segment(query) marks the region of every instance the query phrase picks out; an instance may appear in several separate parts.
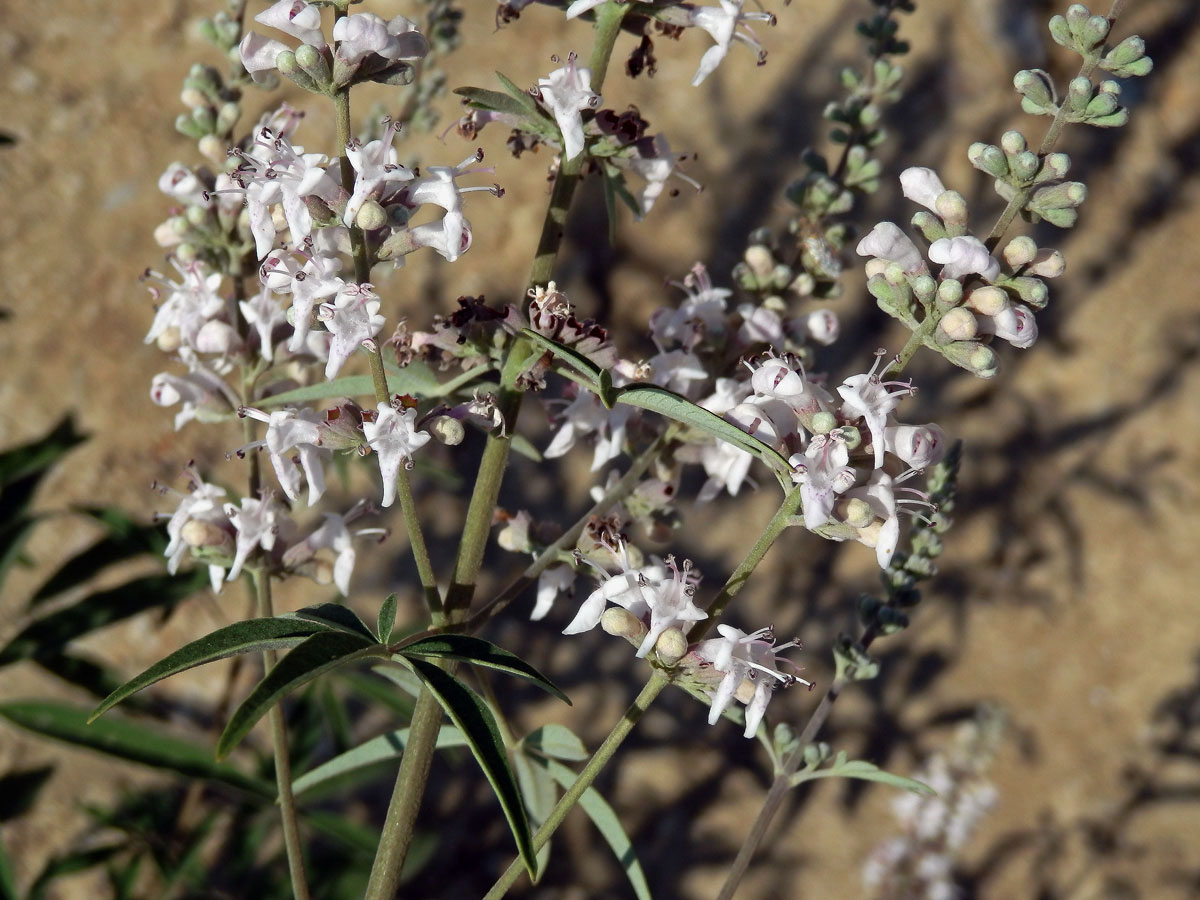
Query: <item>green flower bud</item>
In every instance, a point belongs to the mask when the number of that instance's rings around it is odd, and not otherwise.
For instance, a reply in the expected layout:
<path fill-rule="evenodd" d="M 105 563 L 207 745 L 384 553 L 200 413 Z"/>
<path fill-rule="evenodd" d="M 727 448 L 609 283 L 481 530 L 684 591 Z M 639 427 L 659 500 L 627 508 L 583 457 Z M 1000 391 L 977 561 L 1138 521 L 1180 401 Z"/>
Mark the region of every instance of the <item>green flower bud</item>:
<path fill-rule="evenodd" d="M 938 216 L 926 210 L 920 210 L 914 214 L 911 221 L 914 227 L 918 229 L 928 242 L 932 243 L 937 240 L 949 236 L 945 225 Z"/>
<path fill-rule="evenodd" d="M 1024 152 L 1027 148 L 1026 142 L 1022 134 L 1014 129 L 1003 134 L 1001 138 L 1001 147 L 1010 158 Z"/>
<path fill-rule="evenodd" d="M 1070 169 L 1070 157 L 1064 153 L 1050 153 L 1043 159 L 1041 169 L 1038 174 L 1037 181 L 1052 180 L 1062 180 Z"/>
<path fill-rule="evenodd" d="M 857 427 L 850 425 L 844 425 L 839 429 L 843 437 L 847 449 L 851 451 L 855 450 L 862 445 L 862 436 Z"/>
<path fill-rule="evenodd" d="M 214 130 L 215 133 L 226 134 L 230 133 L 235 125 L 241 114 L 241 109 L 238 103 L 234 102 L 227 102 L 222 104 L 218 109 L 216 122 Z"/>
<path fill-rule="evenodd" d="M 1125 39 L 1108 51 L 1101 63 L 1102 67 L 1110 70 L 1115 67 L 1126 66 L 1144 57 L 1145 53 L 1145 42 L 1140 36 L 1132 35 Z"/>
<path fill-rule="evenodd" d="M 1094 86 L 1088 77 L 1078 76 L 1069 83 L 1067 95 L 1067 100 L 1072 110 L 1076 113 L 1083 113 L 1093 94 Z"/>
<path fill-rule="evenodd" d="M 997 359 L 995 354 L 989 347 L 974 341 L 963 341 L 947 344 L 940 349 L 947 360 L 981 378 L 993 378 L 997 371 Z"/>
<path fill-rule="evenodd" d="M 743 258 L 753 276 L 759 279 L 765 279 L 772 270 L 775 264 L 774 256 L 768 247 L 762 244 L 753 244 L 746 248 Z"/>
<path fill-rule="evenodd" d="M 787 288 L 799 296 L 808 296 L 812 295 L 816 287 L 816 282 L 812 275 L 806 272 L 800 272 Z"/>
<path fill-rule="evenodd" d="M 1076 31 L 1077 36 L 1082 47 L 1088 51 L 1092 51 L 1103 44 L 1109 33 L 1110 23 L 1105 16 L 1095 15 L 1088 18 Z"/>
<path fill-rule="evenodd" d="M 915 277 L 910 281 L 910 285 L 916 298 L 925 306 L 933 300 L 937 287 L 937 281 L 929 275 L 923 274 Z"/>
<path fill-rule="evenodd" d="M 962 283 L 955 279 L 944 279 L 939 285 L 936 293 L 938 305 L 944 308 L 950 308 L 958 305 L 962 298 L 963 292 Z"/>
<path fill-rule="evenodd" d="M 809 426 L 811 431 L 815 434 L 826 434 L 837 427 L 837 418 L 832 412 L 822 411 L 813 415 Z"/>
<path fill-rule="evenodd" d="M 623 638 L 638 647 L 648 631 L 647 627 L 640 619 L 621 607 L 610 607 L 605 611 L 600 620 L 600 626 L 607 634 Z"/>
<path fill-rule="evenodd" d="M 845 523 L 856 529 L 861 529 L 871 524 L 876 519 L 869 503 L 864 500 L 854 498 L 847 502 L 845 512 Z"/>
<path fill-rule="evenodd" d="M 1031 182 L 1039 170 L 1040 161 L 1036 153 L 1026 150 L 1010 158 L 1010 165 L 1013 173 L 1020 182 Z"/>
<path fill-rule="evenodd" d="M 793 280 L 795 276 L 794 270 L 789 266 L 781 263 L 775 265 L 771 272 L 769 282 L 776 289 L 781 290 L 785 289 Z"/>
<path fill-rule="evenodd" d="M 309 44 L 302 44 L 295 50 L 295 57 L 298 64 L 313 80 L 317 84 L 326 88 L 332 80 L 332 74 L 327 60 L 319 49 Z"/>
<path fill-rule="evenodd" d="M 175 120 L 175 127 L 178 132 L 194 140 L 198 140 L 207 134 L 193 119 L 190 115 L 184 113 L 178 115 Z"/>
<path fill-rule="evenodd" d="M 192 108 L 191 118 L 197 128 L 204 134 L 211 134 L 215 129 L 216 121 L 216 117 L 213 111 L 209 106 Z"/>
<path fill-rule="evenodd" d="M 461 443 L 465 436 L 465 429 L 462 423 L 458 420 L 449 416 L 439 416 L 424 426 L 434 438 L 446 445 L 455 446 Z"/>
<path fill-rule="evenodd" d="M 974 167 L 996 178 L 1004 178 L 1009 172 L 1007 159 L 1003 151 L 997 146 L 980 142 L 972 143 L 968 150 L 968 159 Z"/>
<path fill-rule="evenodd" d="M 1070 181 L 1041 187 L 1034 191 L 1027 208 L 1032 211 L 1040 213 L 1045 209 L 1078 207 L 1085 201 L 1087 194 L 1086 184 Z"/>
<path fill-rule="evenodd" d="M 1014 87 L 1022 96 L 1022 108 L 1028 113 L 1037 115 L 1054 114 L 1057 110 L 1052 83 L 1048 74 L 1040 69 L 1018 71 L 1014 77 Z"/>
<path fill-rule="evenodd" d="M 209 211 L 199 206 L 189 206 L 183 216 L 190 225 L 197 228 L 202 227 L 207 223 L 209 215 Z"/>
<path fill-rule="evenodd" d="M 1047 222 L 1060 228 L 1068 228 L 1073 227 L 1077 220 L 1078 214 L 1076 210 L 1072 208 L 1054 208 L 1056 209 L 1040 210 L 1034 214 L 1034 222 L 1039 217 Z"/>
<path fill-rule="evenodd" d="M 1040 309 L 1045 307 L 1048 301 L 1049 290 L 1040 278 L 1029 276 L 1023 276 L 1011 280 L 1006 284 L 1012 289 L 1016 291 L 1021 300 L 1034 309 Z"/>

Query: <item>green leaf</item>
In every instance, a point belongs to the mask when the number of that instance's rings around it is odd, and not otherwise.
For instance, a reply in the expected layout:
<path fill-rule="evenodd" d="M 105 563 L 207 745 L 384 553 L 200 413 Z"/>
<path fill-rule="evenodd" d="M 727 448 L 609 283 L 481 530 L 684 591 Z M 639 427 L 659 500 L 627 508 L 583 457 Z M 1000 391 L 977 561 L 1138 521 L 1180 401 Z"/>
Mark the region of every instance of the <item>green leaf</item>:
<path fill-rule="evenodd" d="M 325 625 L 329 628 L 360 636 L 374 644 L 376 640 L 375 636 L 354 612 L 346 606 L 335 603 L 324 603 L 300 609 L 293 613 L 283 614 L 280 618 L 296 618 Z"/>
<path fill-rule="evenodd" d="M 86 581 L 104 569 L 118 562 L 145 554 L 160 556 L 168 543 L 162 525 L 147 525 L 139 523 L 118 508 L 80 508 L 81 513 L 97 520 L 105 526 L 105 536 L 61 565 L 41 586 L 30 600 L 31 607 Z"/>
<path fill-rule="evenodd" d="M 328 671 L 369 655 L 381 652 L 379 646 L 350 633 L 339 631 L 325 631 L 311 635 L 277 663 L 234 712 L 218 741 L 217 757 L 222 760 L 245 736 L 261 717 L 287 693 Z"/>
<path fill-rule="evenodd" d="M 410 729 L 404 728 L 375 737 L 315 767 L 293 781 L 293 790 L 298 795 L 308 792 L 332 780 L 341 779 L 364 768 L 400 758 L 407 743 Z M 456 727 L 443 726 L 438 735 L 436 749 L 466 746 L 467 741 Z"/>
<path fill-rule="evenodd" d="M 777 472 L 788 477 L 792 468 L 786 459 L 772 447 L 745 432 L 721 417 L 664 388 L 651 385 L 635 385 L 616 390 L 616 402 L 648 409 L 689 426 L 704 431 L 757 457 Z"/>
<path fill-rule="evenodd" d="M 93 712 L 90 722 L 130 695 L 165 678 L 194 667 L 242 653 L 292 647 L 314 634 L 328 632 L 328 626 L 280 617 L 256 619 L 231 624 L 188 644 L 156 663 L 109 695 Z"/>
<path fill-rule="evenodd" d="M 566 362 L 580 373 L 588 383 L 591 390 L 599 393 L 601 367 L 584 355 L 529 328 L 524 328 L 522 333 L 540 347 L 550 352 Z"/>
<path fill-rule="evenodd" d="M 515 655 L 483 639 L 461 634 L 445 634 L 418 640 L 399 648 L 398 654 L 410 659 L 414 656 L 445 658 L 464 662 L 501 671 L 529 680 L 544 690 L 571 705 L 569 698 L 534 667 Z"/>
<path fill-rule="evenodd" d="M 579 806 L 587 814 L 615 855 L 639 900 L 651 900 L 650 890 L 643 870 L 637 858 L 632 842 L 626 834 L 615 811 L 594 788 L 590 787 L 580 797 Z M 552 776 L 565 789 L 569 789 L 578 778 L 577 773 L 561 763 L 546 759 L 544 764 Z"/>
<path fill-rule="evenodd" d="M 52 701 L 17 701 L 0 704 L 0 716 L 18 726 L 41 735 L 133 762 L 179 773 L 192 778 L 201 778 L 225 783 L 262 798 L 273 800 L 276 794 L 274 785 L 245 773 L 230 765 L 215 762 L 207 749 L 194 738 L 182 739 L 163 734 L 160 728 L 152 728 L 118 717 L 111 717 L 89 724 L 88 711 Z"/>
<path fill-rule="evenodd" d="M 482 699 L 464 684 L 435 665 L 416 658 L 410 658 L 408 662 L 443 707 L 451 720 L 465 737 L 472 752 L 492 786 L 507 819 L 520 855 L 531 878 L 536 878 L 537 868 L 525 807 L 493 715 Z"/>
<path fill-rule="evenodd" d="M 464 97 L 468 105 L 474 108 L 489 111 L 495 111 L 524 119 L 532 113 L 528 106 L 505 93 L 476 87 L 464 86 L 453 89 L 454 93 Z"/>
<path fill-rule="evenodd" d="M 530 113 L 537 114 L 541 114 L 541 110 L 529 92 L 522 89 L 501 72 L 497 70 L 495 73 L 502 86 L 509 95 L 527 109 Z"/>
<path fill-rule="evenodd" d="M 170 607 L 201 589 L 207 582 L 207 573 L 200 569 L 182 576 L 161 574 L 138 578 L 112 589 L 91 594 L 73 605 L 36 620 L 21 631 L 0 653 L 0 666 L 37 656 L 58 654 L 70 641 L 150 609 L 162 606 Z"/>
<path fill-rule="evenodd" d="M 524 737 L 521 742 L 523 747 L 542 756 L 561 760 L 574 761 L 587 759 L 590 755 L 583 743 L 568 727 L 557 724 L 550 724 L 536 729 Z"/>
<path fill-rule="evenodd" d="M 829 767 L 799 771 L 792 775 L 790 781 L 792 787 L 811 780 L 833 777 L 843 777 L 882 783 L 918 794 L 928 796 L 936 796 L 936 790 L 917 780 L 889 773 L 864 760 L 847 760 L 845 751 L 840 751 Z"/>
<path fill-rule="evenodd" d="M 535 462 L 543 462 L 543 457 L 541 453 L 527 438 L 522 435 L 514 433 L 510 437 L 510 446 L 513 451 Z"/>
<path fill-rule="evenodd" d="M 398 597 L 397 593 L 392 593 L 382 602 L 377 618 L 377 639 L 384 644 L 389 643 L 394 626 L 398 603 Z"/>

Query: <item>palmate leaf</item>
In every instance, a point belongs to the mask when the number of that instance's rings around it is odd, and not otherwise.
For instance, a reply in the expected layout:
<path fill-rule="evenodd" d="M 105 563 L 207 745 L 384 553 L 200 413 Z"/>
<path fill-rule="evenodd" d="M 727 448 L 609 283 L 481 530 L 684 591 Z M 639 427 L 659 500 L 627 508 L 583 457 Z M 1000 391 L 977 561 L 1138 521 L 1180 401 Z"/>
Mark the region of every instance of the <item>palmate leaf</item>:
<path fill-rule="evenodd" d="M 400 647 L 397 652 L 411 661 L 412 657 L 434 657 L 465 662 L 504 672 L 530 681 L 547 692 L 571 705 L 569 698 L 555 685 L 531 665 L 515 655 L 483 639 L 461 634 L 443 634 L 418 640 Z"/>
<path fill-rule="evenodd" d="M 467 686 L 435 665 L 418 658 L 409 658 L 408 662 L 430 691 L 465 738 L 470 749 L 491 784 L 505 814 L 521 857 L 531 878 L 536 878 L 537 865 L 524 804 L 493 715 L 485 702 Z"/>
<path fill-rule="evenodd" d="M 315 634 L 330 631 L 329 626 L 315 622 L 280 617 L 256 619 L 231 624 L 188 644 L 156 663 L 109 695 L 93 712 L 89 721 L 93 721 L 125 698 L 165 678 L 194 667 L 243 653 L 293 647 Z"/>
<path fill-rule="evenodd" d="M 330 670 L 368 656 L 386 653 L 386 648 L 349 632 L 330 630 L 313 634 L 298 645 L 275 665 L 234 712 L 219 739 L 217 746 L 217 758 L 222 759 L 239 743 L 264 714 L 286 694 Z"/>
<path fill-rule="evenodd" d="M 0 666 L 32 657 L 59 653 L 70 641 L 149 609 L 164 606 L 169 607 L 199 591 L 207 582 L 207 575 L 200 569 L 183 576 L 160 574 L 137 578 L 115 588 L 91 594 L 70 606 L 34 621 L 20 632 L 0 653 Z"/>
<path fill-rule="evenodd" d="M 403 728 L 373 738 L 315 767 L 296 779 L 292 785 L 296 796 L 312 791 L 333 781 L 349 778 L 367 768 L 400 758 L 408 741 L 410 728 Z M 436 744 L 437 749 L 467 746 L 467 740 L 456 727 L 443 726 L 439 732 Z"/>
<path fill-rule="evenodd" d="M 152 767 L 169 770 L 191 777 L 222 782 L 262 798 L 273 800 L 276 792 L 273 784 L 247 774 L 232 766 L 214 761 L 210 751 L 199 742 L 165 735 L 158 727 L 152 728 L 118 717 L 108 717 L 97 722 L 90 722 L 87 711 L 65 704 L 49 701 L 16 701 L 0 704 L 0 716 L 18 726 L 44 736 Z"/>

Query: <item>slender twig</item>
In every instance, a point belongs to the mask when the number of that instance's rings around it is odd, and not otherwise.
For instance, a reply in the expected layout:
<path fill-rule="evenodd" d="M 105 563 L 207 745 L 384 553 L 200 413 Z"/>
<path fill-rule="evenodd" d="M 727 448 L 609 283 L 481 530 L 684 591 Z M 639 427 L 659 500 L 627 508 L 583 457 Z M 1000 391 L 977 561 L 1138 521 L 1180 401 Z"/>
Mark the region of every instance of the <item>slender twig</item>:
<path fill-rule="evenodd" d="M 293 893 L 295 900 L 309 900 L 310 896 L 304 869 L 303 853 L 295 802 L 292 790 L 291 768 L 286 728 L 282 705 L 277 703 L 271 706 L 268 716 L 271 730 L 279 808 L 282 822 L 285 847 Z M 267 618 L 273 615 L 269 573 L 257 568 L 253 573 L 259 618 Z M 264 650 L 263 655 L 265 669 L 268 674 L 276 663 L 276 654 L 274 650 Z"/>
<path fill-rule="evenodd" d="M 546 821 L 533 836 L 533 845 L 535 853 L 544 846 L 586 790 L 590 787 L 605 765 L 612 757 L 654 700 L 670 682 L 666 676 L 656 670 L 617 724 L 581 771 L 576 780 L 554 807 Z M 508 867 L 485 896 L 483 900 L 499 900 L 516 881 L 524 870 L 524 862 L 518 856 Z"/>
<path fill-rule="evenodd" d="M 394 897 L 422 798 L 442 718 L 440 706 L 424 687 L 418 698 L 405 751 L 395 785 L 368 886 L 366 900 L 390 900 Z M 492 433 L 487 439 L 469 504 L 451 584 L 447 590 L 443 610 L 444 620 L 451 626 L 464 622 L 472 598 L 510 448 L 510 438 Z M 561 243 L 567 212 L 582 163 L 582 155 L 574 161 L 564 161 L 546 215 L 531 276 L 531 284 L 541 284 L 548 280 Z M 592 59 L 592 89 L 599 92 L 626 5 L 609 3 L 599 9 Z M 515 389 L 516 375 L 528 350 L 524 339 L 516 339 L 508 349 L 502 370 L 498 406 L 509 427 L 514 427 L 523 395 Z M 343 180 L 346 184 L 348 162 L 343 156 Z M 348 98 L 343 102 L 348 117 Z"/>

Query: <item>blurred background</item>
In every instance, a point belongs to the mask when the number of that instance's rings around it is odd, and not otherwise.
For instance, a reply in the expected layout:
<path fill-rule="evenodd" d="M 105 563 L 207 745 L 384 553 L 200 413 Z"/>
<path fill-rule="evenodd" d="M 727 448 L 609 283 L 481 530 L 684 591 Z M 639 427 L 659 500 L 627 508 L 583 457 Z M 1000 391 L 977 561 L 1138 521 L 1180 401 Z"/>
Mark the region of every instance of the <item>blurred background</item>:
<path fill-rule="evenodd" d="M 898 774 L 911 774 L 981 710 L 1001 711 L 1006 724 L 987 774 L 997 799 L 955 865 L 963 897 L 1167 898 L 1200 896 L 1200 636 L 1195 607 L 1200 576 L 1200 289 L 1200 18 L 1190 0 L 1132 0 L 1114 33 L 1143 35 L 1156 69 L 1124 88 L 1133 119 L 1123 130 L 1069 129 L 1061 146 L 1090 190 L 1075 231 L 1032 230 L 1039 244 L 1062 248 L 1068 260 L 1031 351 L 1004 350 L 1001 375 L 984 383 L 921 355 L 910 371 L 922 391 L 906 419 L 934 419 L 965 444 L 960 498 L 946 553 L 908 632 L 875 644 L 881 677 L 846 691 L 822 739 Z M 113 504 L 142 521 L 173 504 L 150 490 L 154 480 L 181 487 L 180 468 L 190 460 L 217 474 L 241 439 L 235 427 L 172 426 L 172 414 L 149 403 L 149 378 L 169 365 L 157 348 L 141 344 L 154 310 L 138 274 L 165 261 L 151 234 L 169 205 L 155 181 L 170 161 L 198 162 L 193 144 L 173 131 L 180 84 L 193 60 L 221 65 L 190 25 L 214 9 L 198 0 L 122 6 L 87 0 L 57 0 L 52 9 L 14 4 L 0 24 L 1 130 L 16 141 L 1 147 L 0 292 L 0 449 L 42 436 L 67 413 L 89 437 L 42 481 L 35 509 Z M 559 271 L 573 302 L 616 325 L 619 347 L 645 347 L 648 314 L 680 295 L 666 284 L 701 259 L 724 285 L 753 228 L 786 220 L 783 188 L 799 174 L 803 147 L 828 148 L 821 108 L 837 92 L 836 71 L 864 57 L 852 25 L 871 10 L 866 1 L 794 0 L 759 37 L 771 55 L 763 69 L 738 45 L 701 89 L 686 86 L 709 39 L 693 33 L 658 44 L 658 76 L 634 80 L 610 72 L 604 106 L 634 106 L 681 151 L 699 154 L 686 169 L 705 189 L 663 198 L 643 225 L 621 218 L 614 247 L 605 243 L 602 193 L 594 184 L 578 194 Z M 1017 68 L 1044 67 L 1063 85 L 1078 63 L 1044 31 L 1057 4 L 995 0 L 922 0 L 900 29 L 913 48 L 881 156 L 892 176 L 908 165 L 930 166 L 969 200 L 976 229 L 985 231 L 1003 204 L 966 160 L 966 146 L 1016 127 L 1036 142 L 1047 122 L 1023 115 L 1010 81 Z M 701 705 L 677 691 L 660 700 L 599 784 L 623 817 L 656 897 L 712 898 L 769 783 L 763 750 L 727 723 L 707 729 Z M 18 884 L 27 885 L 54 856 L 105 838 L 85 809 L 172 785 L 167 776 L 42 739 L 0 723 L 1 829 Z M 499 127 L 478 136 L 506 196 L 468 199 L 475 245 L 457 265 L 419 258 L 379 286 L 390 319 L 405 311 L 419 328 L 463 294 L 511 303 L 520 296 L 546 199 L 547 152 L 512 160 Z M 872 849 L 897 831 L 890 788 L 830 779 L 793 793 L 738 896 L 749 898 L 856 897 Z M 738 601 L 733 618 L 745 628 L 768 622 L 805 640 L 805 676 L 829 683 L 832 639 L 853 626 L 856 596 L 876 585 L 874 554 L 798 532 L 787 534 Z M 574 697 L 569 711 L 524 698 L 527 728 L 554 718 L 595 743 L 621 713 L 642 678 L 627 645 L 597 633 L 564 639 L 565 603 L 545 623 L 526 624 L 529 598 L 487 636 L 533 660 Z M 508 858 L 511 841 L 469 758 L 438 761 L 425 823 L 437 829 L 437 860 L 405 897 L 479 897 Z M 588 50 L 590 27 L 535 6 L 497 35 L 492 2 L 465 0 L 464 47 L 447 61 L 454 84 L 494 87 L 495 68 L 523 87 L 547 73 L 551 54 Z M 246 614 L 238 590 L 119 622 L 74 645 L 128 677 L 192 638 Z M 671 549 L 700 563 L 710 591 L 722 582 L 774 508 L 769 477 L 758 495 L 698 508 Z M 0 599 L 0 644 L 29 624 L 29 594 L 66 557 L 96 539 L 95 525 L 58 516 L 36 530 Z M 633 896 L 581 815 L 564 826 L 545 885 L 513 894 L 550 898 Z M 866 294 L 860 267 L 848 259 L 838 311 L 846 337 L 817 362 L 837 378 L 866 369 L 873 348 L 903 341 Z M 588 450 L 558 469 L 518 462 L 501 504 L 586 507 Z M 179 737 L 212 743 L 212 704 L 228 671 L 212 666 L 162 685 L 163 704 L 207 713 L 174 715 Z M 401 527 L 368 568 L 359 569 L 351 603 L 368 621 L 388 591 L 414 602 Z M 24 659 L 2 668 L 0 699 L 91 700 L 45 667 Z M 453 133 L 415 138 L 403 150 L 426 163 L 455 163 L 474 149 Z M 859 225 L 911 216 L 893 176 L 855 220 Z M 451 553 L 464 505 L 433 504 L 424 490 L 436 552 Z M 107 896 L 102 870 L 55 881 L 47 897 Z M 353 815 L 377 828 L 390 788 L 386 779 L 354 795 Z M 793 691 L 776 699 L 771 714 L 801 725 L 820 695 Z M 333 149 L 315 114 L 296 137 L 309 151 Z M 292 583 L 278 602 L 294 609 L 331 593 Z M 100 589 L 154 567 L 143 560 L 103 575 Z M 545 415 L 527 409 L 526 430 L 544 447 Z M 522 563 L 494 552 L 492 586 Z M 248 94 L 250 117 L 275 105 L 279 95 Z M 384 89 L 356 101 L 359 116 L 390 99 Z M 174 896 L 249 896 L 228 885 Z M 368 7 L 384 16 L 420 11 L 382 0 Z M 461 114 L 455 96 L 441 99 L 443 128 Z M 314 98 L 284 92 L 298 107 L 317 110 Z"/>

